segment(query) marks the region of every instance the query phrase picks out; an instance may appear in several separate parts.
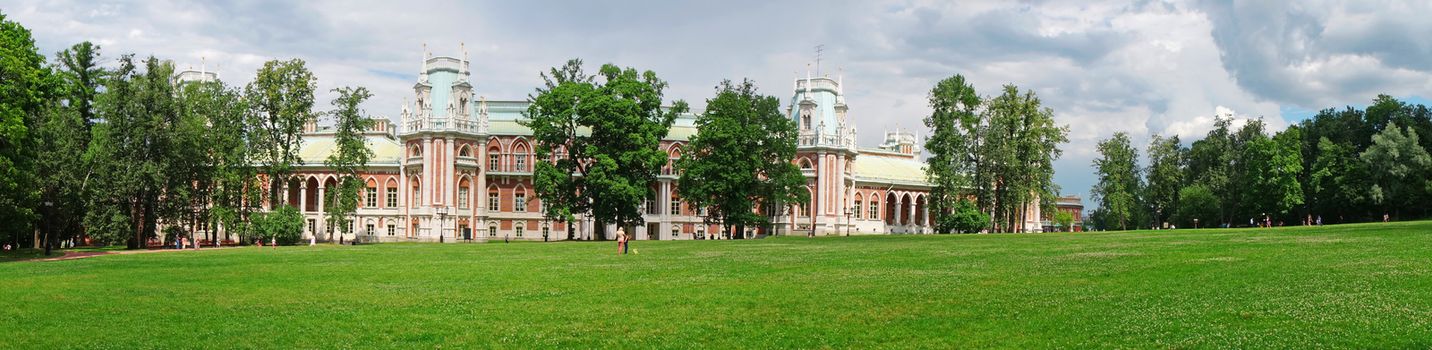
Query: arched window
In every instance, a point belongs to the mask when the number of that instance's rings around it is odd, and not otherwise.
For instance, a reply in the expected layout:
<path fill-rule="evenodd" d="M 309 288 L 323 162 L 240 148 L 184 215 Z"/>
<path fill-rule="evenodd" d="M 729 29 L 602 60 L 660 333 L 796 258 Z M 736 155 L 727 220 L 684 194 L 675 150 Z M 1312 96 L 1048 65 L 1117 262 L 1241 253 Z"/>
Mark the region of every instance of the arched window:
<path fill-rule="evenodd" d="M 489 148 L 488 153 L 489 159 L 488 172 L 496 171 L 500 171 L 500 150 L 495 146 Z"/>
<path fill-rule="evenodd" d="M 803 108 L 800 113 L 801 119 L 801 129 L 811 129 L 811 113 L 809 109 L 805 109 Z"/>
<path fill-rule="evenodd" d="M 879 220 L 879 207 L 880 201 L 872 194 L 869 205 L 868 218 L 874 220 Z"/>
<path fill-rule="evenodd" d="M 416 144 L 415 144 L 410 147 L 410 157 L 415 157 L 413 158 L 421 157 L 422 155 L 421 146 Z"/>
<path fill-rule="evenodd" d="M 385 185 L 386 208 L 394 208 L 398 207 L 398 186 L 396 182 L 391 178 L 389 178 Z"/>
<path fill-rule="evenodd" d="M 467 209 L 469 204 L 470 198 L 469 199 L 470 192 L 469 188 L 470 186 L 470 182 L 467 178 L 463 178 L 460 183 L 458 188 L 457 199 L 458 208 Z"/>
<path fill-rule="evenodd" d="M 421 186 L 419 178 L 415 176 L 410 179 L 412 191 L 410 193 L 410 200 L 409 204 L 410 208 L 418 208 L 420 200 Z"/>
<path fill-rule="evenodd" d="M 472 157 L 472 155 L 471 148 L 467 145 L 463 145 L 459 150 L 458 156 L 461 157 Z"/>
<path fill-rule="evenodd" d="M 800 168 L 803 169 L 813 169 L 813 166 L 810 160 L 806 158 L 801 158 L 800 163 Z"/>
<path fill-rule="evenodd" d="M 490 186 L 488 193 L 488 212 L 499 212 L 500 210 L 499 202 L 500 198 L 500 192 L 496 186 Z"/>
<path fill-rule="evenodd" d="M 862 219 L 863 213 L 863 198 L 863 194 L 857 193 L 854 199 L 854 203 L 852 207 L 853 208 L 852 213 L 854 219 Z"/>

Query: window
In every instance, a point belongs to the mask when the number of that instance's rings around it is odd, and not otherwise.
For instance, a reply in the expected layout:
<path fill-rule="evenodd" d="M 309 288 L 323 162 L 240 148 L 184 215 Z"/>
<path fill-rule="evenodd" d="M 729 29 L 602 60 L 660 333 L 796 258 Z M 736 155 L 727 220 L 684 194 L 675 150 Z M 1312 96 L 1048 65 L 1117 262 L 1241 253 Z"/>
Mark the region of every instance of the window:
<path fill-rule="evenodd" d="M 398 196 L 398 192 L 397 187 L 389 186 L 387 188 L 386 199 L 388 208 L 395 208 L 398 206 L 397 202 Z"/>
<path fill-rule="evenodd" d="M 392 224 L 388 224 L 387 227 L 387 235 L 390 236 L 394 236 L 396 232 L 396 226 Z"/>
<path fill-rule="evenodd" d="M 522 153 L 517 153 L 519 154 L 514 155 L 515 165 L 514 171 L 526 171 L 525 164 L 526 155 Z"/>
<path fill-rule="evenodd" d="M 798 205 L 798 217 L 809 217 L 810 215 L 809 206 L 809 202 L 803 202 Z"/>
<path fill-rule="evenodd" d="M 676 227 L 673 227 L 671 231 L 671 238 L 674 239 L 678 238 L 680 233 L 680 229 Z"/>
<path fill-rule="evenodd" d="M 872 200 L 869 205 L 869 209 L 868 218 L 874 220 L 879 220 L 879 202 L 876 200 Z"/>
<path fill-rule="evenodd" d="M 488 211 L 495 212 L 500 211 L 499 204 L 499 192 L 495 189 L 489 191 L 488 204 Z"/>
<path fill-rule="evenodd" d="M 860 210 L 861 207 L 863 209 L 862 200 L 858 199 L 854 201 L 853 211 L 854 219 L 861 219 L 863 214 Z"/>
<path fill-rule="evenodd" d="M 464 209 L 468 208 L 469 200 L 469 192 L 467 187 L 463 187 L 458 189 L 458 197 L 457 199 L 458 207 Z"/>
<path fill-rule="evenodd" d="M 497 225 L 495 224 L 491 224 L 488 228 L 488 236 L 491 237 L 496 237 L 498 230 Z"/>
<path fill-rule="evenodd" d="M 514 226 L 515 231 L 515 234 L 517 238 L 522 238 L 523 236 L 525 223 L 519 223 Z"/>
<path fill-rule="evenodd" d="M 372 208 L 377 206 L 377 187 L 368 187 L 367 190 L 366 207 Z"/>
<path fill-rule="evenodd" d="M 514 198 L 514 212 L 526 212 L 526 197 L 525 193 L 517 193 Z"/>
<path fill-rule="evenodd" d="M 645 202 L 646 214 L 660 214 L 659 207 L 655 201 L 655 195 L 649 195 Z"/>
<path fill-rule="evenodd" d="M 500 156 L 497 152 L 489 151 L 489 171 L 499 171 L 500 160 Z"/>
<path fill-rule="evenodd" d="M 415 183 L 412 187 L 412 191 L 409 205 L 413 208 L 417 208 L 418 207 L 421 190 L 421 186 Z"/>
<path fill-rule="evenodd" d="M 366 225 L 366 231 L 363 233 L 367 235 L 371 235 L 374 233 L 375 229 L 375 225 L 370 223 Z"/>
<path fill-rule="evenodd" d="M 316 221 L 313 219 L 308 219 L 308 232 L 312 233 L 317 231 L 316 230 Z"/>
<path fill-rule="evenodd" d="M 672 196 L 670 204 L 670 211 L 671 215 L 681 215 L 681 202 L 679 198 L 675 196 Z"/>
<path fill-rule="evenodd" d="M 472 157 L 470 148 L 465 145 L 460 149 L 459 153 L 459 157 Z"/>

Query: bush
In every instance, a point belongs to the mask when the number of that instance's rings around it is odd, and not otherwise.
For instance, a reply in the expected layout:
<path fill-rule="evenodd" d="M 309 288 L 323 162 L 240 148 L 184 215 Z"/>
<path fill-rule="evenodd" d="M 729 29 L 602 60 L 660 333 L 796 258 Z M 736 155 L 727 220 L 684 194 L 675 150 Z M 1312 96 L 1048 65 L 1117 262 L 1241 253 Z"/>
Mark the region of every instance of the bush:
<path fill-rule="evenodd" d="M 980 211 L 973 202 L 966 200 L 960 200 L 956 204 L 949 212 L 939 214 L 937 218 L 937 231 L 941 233 L 976 233 L 986 228 L 990 219 L 988 215 Z"/>
<path fill-rule="evenodd" d="M 285 205 L 271 212 L 255 214 L 252 220 L 253 229 L 260 239 L 266 240 L 275 239 L 278 244 L 291 245 L 300 242 L 303 230 L 304 219 L 301 213 L 293 206 Z"/>

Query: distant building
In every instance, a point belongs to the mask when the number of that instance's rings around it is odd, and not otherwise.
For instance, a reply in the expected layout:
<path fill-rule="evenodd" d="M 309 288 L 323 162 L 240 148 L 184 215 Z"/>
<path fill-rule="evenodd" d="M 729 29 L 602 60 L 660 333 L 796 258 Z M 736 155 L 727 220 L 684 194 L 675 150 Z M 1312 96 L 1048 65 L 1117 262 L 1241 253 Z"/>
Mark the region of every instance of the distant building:
<path fill-rule="evenodd" d="M 1084 220 L 1082 199 L 1078 196 L 1059 196 L 1055 203 L 1056 211 L 1048 213 L 1042 218 L 1042 224 L 1044 232 L 1062 232 L 1066 231 L 1077 232 L 1084 232 Z M 1057 228 L 1053 215 L 1058 212 L 1063 212 L 1070 213 L 1074 221 L 1071 228 Z"/>
<path fill-rule="evenodd" d="M 343 237 L 374 241 L 458 241 L 566 239 L 568 225 L 574 226 L 574 239 L 589 239 L 597 229 L 590 217 L 579 216 L 571 223 L 545 219 L 532 180 L 534 162 L 551 160 L 535 159 L 531 130 L 521 124 L 529 102 L 491 100 L 476 94 L 465 50 L 461 57 L 434 56 L 424 51 L 412 102 L 401 105 L 399 123 L 393 124 L 382 116 L 366 134 L 368 147 L 375 153 L 360 178 L 365 182 L 352 228 L 337 228 L 325 222 L 325 191 L 336 186 L 338 176 L 322 163 L 334 149 L 333 130 L 311 122 L 305 127 L 300 154 L 303 162 L 287 180 L 287 202 L 297 206 L 306 219 L 304 236 L 330 241 Z M 807 178 L 810 203 L 785 203 L 766 209 L 773 225 L 749 228 L 745 234 L 837 235 L 846 234 L 933 233 L 927 197 L 932 186 L 927 182 L 917 135 L 907 132 L 886 132 L 884 143 L 876 148 L 856 148 L 856 128 L 848 118 L 841 78 L 808 75 L 794 80 L 794 91 L 786 112 L 799 128 L 797 156 L 793 160 Z M 643 208 L 645 224 L 626 229 L 636 239 L 698 239 L 723 231 L 721 226 L 703 224 L 704 209 L 692 207 L 675 193 L 679 174 L 674 166 L 697 131 L 694 112 L 680 114 L 658 147 L 669 155 L 669 163 L 661 169 Z M 1038 206 L 1034 204 L 1020 231 L 1040 231 Z M 206 71 L 180 73 L 186 79 L 209 79 Z M 273 204 L 263 203 L 265 211 Z"/>

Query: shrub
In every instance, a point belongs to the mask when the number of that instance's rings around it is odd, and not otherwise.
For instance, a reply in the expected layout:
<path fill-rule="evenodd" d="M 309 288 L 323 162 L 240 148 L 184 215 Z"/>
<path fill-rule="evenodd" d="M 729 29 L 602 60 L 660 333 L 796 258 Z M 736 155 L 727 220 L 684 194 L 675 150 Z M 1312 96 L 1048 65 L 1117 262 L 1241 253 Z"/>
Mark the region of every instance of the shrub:
<path fill-rule="evenodd" d="M 278 244 L 289 245 L 297 243 L 301 240 L 304 222 L 302 214 L 293 206 L 286 205 L 267 213 L 260 213 L 253 216 L 252 223 L 255 233 L 263 240 L 275 239 Z"/>

